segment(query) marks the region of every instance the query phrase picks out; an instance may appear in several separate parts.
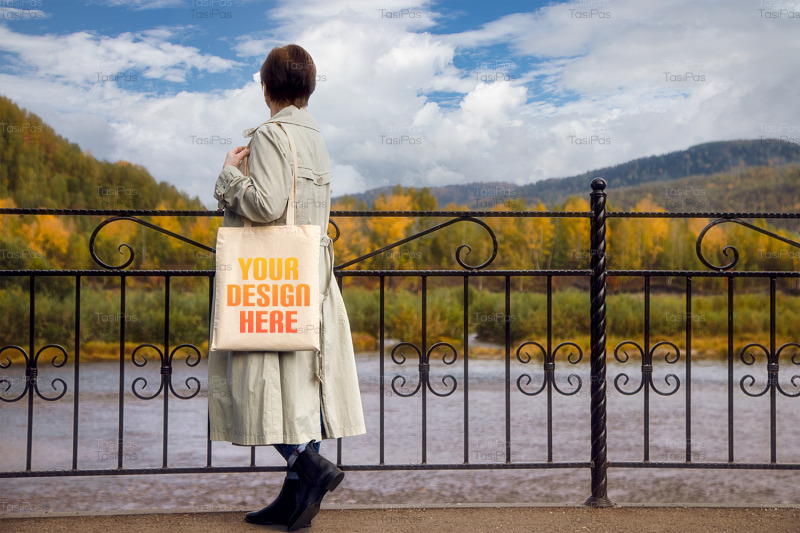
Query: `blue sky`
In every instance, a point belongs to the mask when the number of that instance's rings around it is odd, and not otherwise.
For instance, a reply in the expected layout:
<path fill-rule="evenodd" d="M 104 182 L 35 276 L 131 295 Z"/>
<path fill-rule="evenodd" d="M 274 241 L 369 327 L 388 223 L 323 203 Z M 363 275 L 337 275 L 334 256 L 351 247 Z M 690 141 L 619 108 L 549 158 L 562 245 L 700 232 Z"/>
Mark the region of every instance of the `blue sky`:
<path fill-rule="evenodd" d="M 101 159 L 131 161 L 212 206 L 211 188 L 229 147 L 245 143 L 239 132 L 268 118 L 255 74 L 270 48 L 293 41 L 307 48 L 317 64 L 318 84 L 309 106 L 327 140 L 334 167 L 334 194 L 357 192 L 383 185 L 425 186 L 480 181 L 528 182 L 576 173 L 710 141 L 783 135 L 800 143 L 800 107 L 794 102 L 800 74 L 793 61 L 800 54 L 800 0 L 611 0 L 535 1 L 269 0 L 0 0 L 0 93 L 42 117 L 61 134 Z"/>

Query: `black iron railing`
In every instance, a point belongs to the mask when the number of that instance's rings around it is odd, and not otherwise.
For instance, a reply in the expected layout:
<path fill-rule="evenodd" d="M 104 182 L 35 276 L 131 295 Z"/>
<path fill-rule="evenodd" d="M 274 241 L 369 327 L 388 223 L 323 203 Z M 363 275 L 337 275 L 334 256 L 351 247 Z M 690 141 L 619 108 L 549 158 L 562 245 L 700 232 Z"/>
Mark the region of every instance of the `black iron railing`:
<path fill-rule="evenodd" d="M 337 444 L 337 462 L 348 470 L 402 470 L 590 468 L 591 492 L 586 505 L 601 507 L 611 505 L 606 492 L 608 467 L 625 468 L 772 469 L 800 470 L 800 463 L 778 462 L 777 396 L 800 397 L 800 376 L 794 374 L 789 381 L 797 390 L 785 389 L 778 380 L 781 354 L 791 355 L 791 364 L 800 365 L 800 344 L 792 342 L 776 345 L 776 281 L 781 278 L 800 278 L 797 271 L 734 271 L 740 256 L 735 246 L 725 246 L 724 254 L 733 258 L 725 265 L 715 265 L 702 254 L 702 242 L 709 229 L 722 223 L 735 223 L 797 248 L 800 244 L 741 219 L 799 219 L 800 213 L 694 213 L 608 212 L 604 180 L 593 180 L 589 212 L 511 211 L 444 211 L 410 212 L 339 211 L 331 213 L 333 238 L 341 232 L 334 221 L 350 217 L 401 217 L 449 219 L 418 233 L 336 266 L 335 273 L 341 288 L 344 278 L 377 278 L 379 289 L 379 461 L 375 464 L 342 464 L 342 439 Z M 189 392 L 177 392 L 172 381 L 176 355 L 182 356 L 188 368 L 197 366 L 204 355 L 194 343 L 170 344 L 170 283 L 173 278 L 196 277 L 207 278 L 210 304 L 214 270 L 125 270 L 134 261 L 135 249 L 125 242 L 117 250 L 126 257 L 120 265 L 105 264 L 95 253 L 96 240 L 102 228 L 115 221 L 128 220 L 213 253 L 213 248 L 138 218 L 145 216 L 173 217 L 220 216 L 220 212 L 129 210 L 1 209 L 0 215 L 108 216 L 95 229 L 88 244 L 93 260 L 105 270 L 0 270 L 0 277 L 28 279 L 29 311 L 28 346 L 12 345 L 0 347 L 0 368 L 7 373 L 0 381 L 0 400 L 6 403 L 27 402 L 25 470 L 0 472 L 0 478 L 137 474 L 276 471 L 282 467 L 256 465 L 255 447 L 251 447 L 249 466 L 213 466 L 211 442 L 207 437 L 206 465 L 171 467 L 168 460 L 169 401 L 194 398 L 202 389 L 201 379 L 192 376 L 183 382 Z M 652 278 L 677 277 L 685 280 L 685 317 L 692 317 L 693 279 L 715 277 L 727 280 L 728 355 L 728 457 L 726 462 L 693 461 L 692 443 L 692 320 L 686 320 L 684 354 L 673 341 L 650 339 L 650 288 Z M 119 371 L 116 469 L 85 469 L 79 463 L 81 360 L 81 282 L 84 278 L 119 278 Z M 502 463 L 479 463 L 470 461 L 470 373 L 470 282 L 475 277 L 500 278 L 504 290 L 505 438 Z M 578 375 L 570 373 L 566 385 L 559 385 L 554 376 L 559 357 L 576 366 L 585 355 L 578 344 L 568 340 L 553 347 L 552 280 L 567 277 L 587 279 L 590 289 L 590 305 L 586 310 L 590 319 L 590 456 L 583 461 L 553 461 L 553 394 L 569 397 L 581 391 L 584 384 Z M 741 379 L 738 387 L 748 396 L 770 395 L 770 462 L 736 462 L 734 451 L 734 361 L 736 357 L 733 328 L 735 282 L 739 278 L 761 278 L 770 280 L 770 344 L 748 343 L 737 354 L 745 365 L 756 364 L 755 351 L 764 354 L 768 379 L 765 387 L 753 389 L 757 379 L 749 374 Z M 620 372 L 613 380 L 614 389 L 624 396 L 643 398 L 643 460 L 609 463 L 607 429 L 607 373 L 606 280 L 610 277 L 643 279 L 644 297 L 644 343 L 626 339 L 613 349 L 614 360 L 621 364 L 640 359 L 639 379 Z M 527 270 L 489 269 L 498 254 L 498 242 L 491 225 L 483 220 L 498 217 L 560 217 L 590 220 L 589 270 Z M 605 233 L 608 218 L 695 218 L 712 219 L 697 237 L 696 254 L 708 270 L 608 270 Z M 479 225 L 492 242 L 490 257 L 476 265 L 465 259 L 472 249 L 468 244 L 459 244 L 454 255 L 460 269 L 430 270 L 352 269 L 368 259 L 458 223 Z M 144 350 L 155 351 L 160 361 L 160 381 L 155 392 L 146 394 L 147 380 L 139 376 L 130 384 L 133 395 L 140 400 L 163 400 L 162 464 L 160 468 L 130 468 L 125 461 L 125 382 L 128 357 L 137 368 L 147 365 Z M 55 351 L 50 364 L 57 368 L 73 360 L 73 392 L 72 463 L 69 470 L 37 470 L 32 468 L 34 405 L 56 402 L 65 396 L 69 385 L 61 378 L 51 380 L 43 390 L 40 358 Z M 537 462 L 514 462 L 511 445 L 512 352 L 516 361 L 524 365 L 533 362 L 533 353 L 542 355 L 541 386 L 531 386 L 533 377 L 527 371 L 516 378 L 516 392 L 529 397 L 544 395 L 547 405 L 547 461 Z M 35 345 L 36 289 L 40 277 L 62 277 L 74 279 L 75 308 L 74 343 L 71 350 L 60 344 Z M 126 346 L 126 297 L 129 278 L 162 278 L 165 283 L 163 344 L 153 340 L 130 351 Z M 410 465 L 385 463 L 385 398 L 388 391 L 399 397 L 421 397 L 421 458 Z M 446 398 L 460 389 L 463 395 L 463 463 L 428 463 L 428 394 Z M 650 461 L 650 394 L 673 396 L 684 386 L 685 399 L 685 461 Z M 429 278 L 461 278 L 463 286 L 463 332 L 461 355 L 452 343 L 428 339 L 427 311 Z M 395 277 L 420 279 L 421 307 L 420 342 L 401 341 L 387 350 L 385 325 L 386 281 Z M 547 299 L 546 338 L 511 345 L 511 278 L 521 277 L 545 279 Z M 400 366 L 416 355 L 418 380 L 412 388 L 401 374 L 386 382 L 386 357 Z M 665 365 L 674 365 L 682 358 L 686 367 L 684 382 L 674 373 L 667 374 L 663 385 L 653 381 L 654 355 L 662 353 Z M 431 359 L 440 357 L 446 367 L 461 359 L 464 373 L 460 380 L 448 373 L 438 382 L 431 379 Z M 24 379 L 8 373 L 23 373 L 6 355 L 17 352 L 24 363 Z M 21 393 L 8 395 L 13 382 L 25 379 Z"/>

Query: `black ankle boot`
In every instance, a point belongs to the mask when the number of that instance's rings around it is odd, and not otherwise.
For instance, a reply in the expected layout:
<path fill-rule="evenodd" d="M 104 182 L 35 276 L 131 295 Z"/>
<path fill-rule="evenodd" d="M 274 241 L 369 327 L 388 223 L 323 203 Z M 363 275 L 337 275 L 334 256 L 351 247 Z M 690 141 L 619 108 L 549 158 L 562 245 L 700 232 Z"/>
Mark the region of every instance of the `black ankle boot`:
<path fill-rule="evenodd" d="M 311 521 L 319 511 L 321 502 L 327 491 L 333 491 L 343 479 L 344 473 L 334 464 L 317 453 L 311 446 L 307 446 L 303 452 L 297 455 L 292 467 L 290 470 L 298 473 L 300 478 L 300 486 L 296 499 L 297 505 L 295 510 L 288 522 L 288 531 L 295 531 Z"/>
<path fill-rule="evenodd" d="M 297 504 L 296 498 L 300 487 L 300 483 L 299 479 L 291 479 L 286 477 L 280 492 L 276 499 L 266 507 L 258 511 L 248 513 L 245 517 L 245 521 L 255 524 L 264 525 L 275 525 L 273 524 L 287 525 L 296 508 Z M 302 527 L 311 527 L 311 522 L 309 519 Z"/>

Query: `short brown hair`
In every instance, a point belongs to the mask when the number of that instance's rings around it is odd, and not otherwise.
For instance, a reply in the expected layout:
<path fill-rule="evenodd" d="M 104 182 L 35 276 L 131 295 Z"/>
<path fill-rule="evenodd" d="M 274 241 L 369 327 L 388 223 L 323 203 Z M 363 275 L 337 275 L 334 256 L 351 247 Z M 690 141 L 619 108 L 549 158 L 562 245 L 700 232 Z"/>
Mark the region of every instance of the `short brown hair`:
<path fill-rule="evenodd" d="M 298 45 L 291 44 L 281 47 L 273 48 L 262 65 L 260 72 L 261 82 L 266 89 L 266 94 L 270 101 L 282 106 L 291 104 L 299 108 L 307 106 L 309 98 L 315 89 L 316 81 L 316 68 L 312 58 L 305 49 Z"/>

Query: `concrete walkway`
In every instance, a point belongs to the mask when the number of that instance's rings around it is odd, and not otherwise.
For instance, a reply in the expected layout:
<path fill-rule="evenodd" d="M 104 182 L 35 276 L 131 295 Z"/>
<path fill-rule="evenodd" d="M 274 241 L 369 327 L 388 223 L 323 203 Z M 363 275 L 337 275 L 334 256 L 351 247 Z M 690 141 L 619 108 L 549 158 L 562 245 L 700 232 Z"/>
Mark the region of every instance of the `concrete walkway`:
<path fill-rule="evenodd" d="M 301 531 L 341 533 L 464 533 L 529 532 L 565 533 L 584 532 L 627 532 L 634 533 L 667 532 L 800 533 L 800 507 L 763 508 L 733 507 L 658 507 L 622 506 L 606 509 L 592 509 L 584 507 L 511 507 L 496 505 L 491 507 L 483 506 L 373 509 L 323 509 L 314 520 L 312 528 Z M 0 532 L 7 533 L 90 533 L 121 533 L 168 532 L 173 533 L 286 531 L 285 527 L 257 526 L 245 523 L 242 512 L 189 513 L 185 512 L 164 513 L 92 514 L 69 513 L 22 517 L 18 515 L 0 518 Z"/>

